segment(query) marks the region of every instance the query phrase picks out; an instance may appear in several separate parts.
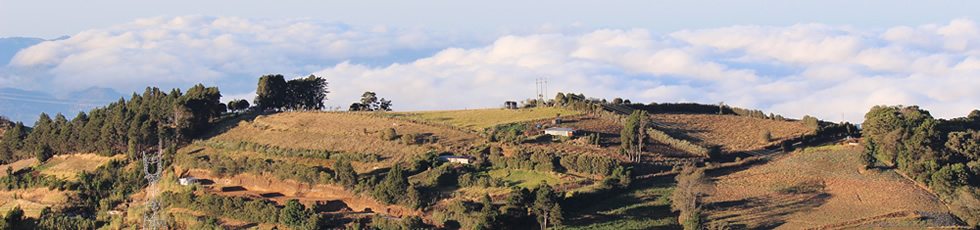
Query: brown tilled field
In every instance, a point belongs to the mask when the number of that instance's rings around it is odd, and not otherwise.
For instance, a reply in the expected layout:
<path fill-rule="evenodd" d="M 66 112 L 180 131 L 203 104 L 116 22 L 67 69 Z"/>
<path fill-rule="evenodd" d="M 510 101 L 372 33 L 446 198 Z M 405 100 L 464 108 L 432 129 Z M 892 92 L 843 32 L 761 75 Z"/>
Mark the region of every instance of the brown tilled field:
<path fill-rule="evenodd" d="M 765 164 L 738 171 L 715 172 L 716 189 L 705 199 L 709 221 L 723 221 L 735 228 L 798 229 L 813 228 L 901 211 L 944 213 L 948 211 L 938 197 L 914 184 L 891 170 L 859 172 L 858 157 L 861 147 L 827 146 L 798 151 Z M 929 226 L 927 222 L 918 226 Z"/>
<path fill-rule="evenodd" d="M 721 145 L 723 150 L 727 152 L 732 152 L 756 150 L 775 143 L 781 140 L 799 137 L 803 134 L 809 133 L 814 130 L 798 121 L 779 121 L 742 116 L 726 115 L 692 114 L 652 114 L 651 117 L 657 128 L 678 138 L 689 140 L 702 145 L 706 144 Z M 763 141 L 762 134 L 768 130 L 771 134 L 771 141 Z"/>
<path fill-rule="evenodd" d="M 375 154 L 398 161 L 407 159 L 430 150 L 441 151 L 466 149 L 483 139 L 472 133 L 403 121 L 346 113 L 316 112 L 288 112 L 256 117 L 253 121 L 241 121 L 226 132 L 211 138 L 219 141 L 236 142 L 240 141 L 294 148 L 321 149 L 340 152 Z M 398 139 L 391 141 L 380 140 L 378 132 L 387 128 L 394 128 L 398 135 L 413 133 L 425 136 L 434 136 L 437 140 L 435 144 L 415 145 L 404 145 Z"/>

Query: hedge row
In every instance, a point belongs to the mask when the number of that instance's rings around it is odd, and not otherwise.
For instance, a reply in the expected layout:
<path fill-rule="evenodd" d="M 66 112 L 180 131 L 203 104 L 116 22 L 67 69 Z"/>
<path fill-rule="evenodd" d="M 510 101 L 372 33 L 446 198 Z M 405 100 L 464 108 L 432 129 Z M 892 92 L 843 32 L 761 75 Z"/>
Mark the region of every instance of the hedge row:
<path fill-rule="evenodd" d="M 211 140 L 195 141 L 194 144 L 200 146 L 218 149 L 238 151 L 250 151 L 265 154 L 270 156 L 285 157 L 299 157 L 353 161 L 362 162 L 376 162 L 380 161 L 381 157 L 375 154 L 370 154 L 331 152 L 327 150 L 304 149 L 302 148 L 289 148 L 241 141 L 237 142 L 230 142 Z"/>

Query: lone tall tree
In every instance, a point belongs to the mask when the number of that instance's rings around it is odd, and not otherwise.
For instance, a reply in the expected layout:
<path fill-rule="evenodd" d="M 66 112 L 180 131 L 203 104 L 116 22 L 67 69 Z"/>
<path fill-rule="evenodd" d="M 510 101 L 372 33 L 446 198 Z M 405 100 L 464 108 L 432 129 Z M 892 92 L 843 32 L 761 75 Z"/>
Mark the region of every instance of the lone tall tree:
<path fill-rule="evenodd" d="M 635 110 L 628 118 L 621 133 L 621 152 L 629 157 L 630 160 L 634 162 L 639 162 L 641 159 L 641 155 L 643 147 L 643 140 L 646 138 L 645 131 L 648 121 L 648 113 L 643 110 Z"/>
<path fill-rule="evenodd" d="M 542 181 L 539 185 L 539 187 L 535 189 L 535 199 L 531 208 L 532 213 L 536 215 L 541 229 L 547 229 L 548 224 L 555 225 L 560 224 L 562 217 L 562 211 L 558 202 L 558 198 L 550 186 L 548 186 L 546 182 Z"/>
<path fill-rule="evenodd" d="M 704 169 L 696 167 L 692 165 L 684 165 L 680 173 L 675 178 L 677 182 L 677 186 L 671 196 L 671 210 L 680 212 L 681 216 L 680 222 L 684 223 L 686 219 L 699 218 L 700 212 L 700 199 L 713 188 L 711 182 L 705 175 Z M 687 225 L 684 229 L 688 229 Z"/>

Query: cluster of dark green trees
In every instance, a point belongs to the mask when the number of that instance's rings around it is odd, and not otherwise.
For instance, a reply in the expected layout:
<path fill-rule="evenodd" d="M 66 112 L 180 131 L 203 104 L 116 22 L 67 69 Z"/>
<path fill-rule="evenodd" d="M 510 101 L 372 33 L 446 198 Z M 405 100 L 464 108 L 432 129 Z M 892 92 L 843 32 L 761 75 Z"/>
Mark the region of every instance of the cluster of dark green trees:
<path fill-rule="evenodd" d="M 0 179 L 5 186 L 3 189 L 28 189 L 42 187 L 46 187 L 53 190 L 65 190 L 78 191 L 69 195 L 67 204 L 54 211 L 50 208 L 45 208 L 38 218 L 27 218 L 20 221 L 11 222 L 6 226 L 19 226 L 12 229 L 92 229 L 107 223 L 103 220 L 87 218 L 97 212 L 102 212 L 110 210 L 125 202 L 130 195 L 144 188 L 147 184 L 141 167 L 128 167 L 124 161 L 118 160 L 113 160 L 91 172 L 83 172 L 78 175 L 77 182 L 64 180 L 51 176 L 44 176 L 30 167 L 16 171 L 7 168 L 8 174 Z M 9 218 L 18 218 L 14 215 Z"/>
<path fill-rule="evenodd" d="M 42 162 L 54 154 L 82 152 L 95 152 L 106 156 L 129 152 L 131 158 L 157 144 L 161 139 L 171 142 L 183 142 L 200 134 L 226 107 L 219 102 L 221 95 L 217 88 L 197 85 L 182 93 L 177 88 L 165 93 L 156 88 L 147 88 L 142 95 L 134 94 L 129 101 L 122 99 L 105 107 L 91 110 L 88 114 L 81 112 L 70 120 L 59 114 L 53 119 L 46 114 L 42 114 L 32 128 L 24 127 L 22 123 L 18 123 L 4 134 L 0 143 L 0 162 L 7 163 L 17 160 L 37 156 Z"/>
<path fill-rule="evenodd" d="M 0 224 L 0 229 L 50 229 L 54 230 L 83 229 L 96 229 L 97 225 L 97 221 L 89 219 L 76 217 L 60 212 L 53 212 L 49 206 L 42 209 L 38 218 L 33 218 L 25 216 L 24 210 L 19 206 L 15 206 L 5 214 Z"/>
<path fill-rule="evenodd" d="M 233 112 L 237 112 L 246 110 L 251 106 L 250 104 L 247 100 L 241 99 L 235 99 L 228 102 L 227 107 L 228 110 Z"/>
<path fill-rule="evenodd" d="M 263 110 L 267 109 L 286 110 L 290 111 L 295 110 L 322 110 L 326 99 L 327 89 L 327 83 L 325 79 L 312 75 L 305 78 L 294 79 L 286 81 L 282 75 L 277 74 L 273 75 L 264 75 L 259 78 L 256 93 L 257 95 L 253 101 L 259 109 Z"/>
<path fill-rule="evenodd" d="M 323 149 L 290 148 L 272 145 L 241 141 L 235 142 L 229 142 L 213 140 L 193 141 L 194 145 L 229 151 L 247 151 L 259 153 L 272 157 L 298 157 L 307 158 L 328 159 L 364 162 L 377 162 L 381 160 L 381 156 L 376 154 L 333 152 Z"/>
<path fill-rule="evenodd" d="M 540 229 L 547 229 L 552 226 L 560 226 L 565 217 L 562 205 L 564 194 L 556 192 L 542 181 L 541 185 L 532 190 L 514 188 L 506 198 L 502 205 L 495 204 L 488 195 L 483 196 L 478 203 L 465 200 L 454 200 L 444 209 L 436 212 L 435 216 L 437 220 L 444 223 L 448 228 L 491 229 L 526 229 L 537 224 Z"/>
<path fill-rule="evenodd" d="M 877 160 L 889 166 L 895 166 L 916 180 L 927 185 L 951 205 L 953 212 L 973 226 L 980 226 L 980 207 L 975 205 L 980 203 L 980 167 L 980 153 L 980 136 L 976 135 L 980 127 L 980 111 L 974 110 L 968 116 L 949 120 L 933 118 L 929 112 L 916 106 L 875 106 L 866 115 L 862 128 L 865 144 L 866 163 L 871 165 Z"/>
<path fill-rule="evenodd" d="M 224 176 L 230 176 L 245 173 L 250 173 L 256 175 L 261 175 L 265 173 L 277 176 L 280 180 L 290 179 L 305 183 L 318 184 L 328 184 L 332 183 L 333 174 L 329 169 L 317 166 L 310 166 L 305 164 L 282 160 L 274 160 L 263 157 L 250 157 L 246 156 L 238 157 L 231 157 L 225 154 L 201 154 L 197 155 L 187 154 L 181 154 L 175 157 L 175 163 L 190 168 L 194 168 L 209 169 L 213 175 Z"/>
<path fill-rule="evenodd" d="M 504 124 L 498 125 L 492 128 L 487 132 L 486 137 L 489 142 L 500 142 L 512 145 L 518 145 L 524 142 L 527 138 L 524 136 L 524 132 L 526 129 L 526 125 L 519 123 L 512 123 L 510 124 Z"/>
<path fill-rule="evenodd" d="M 560 157 L 559 162 L 561 166 L 567 170 L 594 175 L 612 175 L 617 167 L 621 167 L 618 160 L 605 156 L 592 154 L 580 153 L 578 154 L 565 154 Z"/>
<path fill-rule="evenodd" d="M 362 94 L 362 99 L 358 102 L 352 103 L 349 108 L 349 111 L 391 111 L 392 103 L 391 101 L 384 98 L 378 98 L 375 92 L 368 91 Z"/>
<path fill-rule="evenodd" d="M 326 224 L 326 218 L 314 211 L 315 207 L 307 207 L 294 199 L 289 199 L 285 205 L 280 207 L 271 201 L 263 199 L 254 200 L 240 197 L 223 196 L 207 193 L 196 194 L 192 191 L 174 192 L 167 191 L 160 194 L 160 199 L 172 206 L 200 211 L 209 216 L 215 216 L 271 224 L 281 224 L 294 229 L 322 229 Z"/>
<path fill-rule="evenodd" d="M 558 158 L 554 154 L 543 151 L 533 151 L 529 153 L 528 151 L 522 148 L 517 148 L 510 157 L 504 157 L 497 146 L 491 148 L 491 152 L 488 158 L 489 162 L 495 167 L 504 168 L 531 170 L 546 172 L 552 172 L 559 171 L 557 167 Z"/>
<path fill-rule="evenodd" d="M 414 209 L 421 208 L 425 203 L 420 192 L 414 185 L 409 182 L 407 173 L 402 169 L 400 165 L 395 164 L 385 176 L 384 180 L 374 186 L 371 187 L 373 191 L 371 193 L 375 199 L 384 204 L 399 204 Z"/>
<path fill-rule="evenodd" d="M 47 187 L 56 190 L 65 190 L 65 181 L 56 178 L 51 176 L 47 176 L 36 172 L 30 167 L 16 171 L 13 171 L 9 165 L 6 170 L 6 175 L 0 178 L 0 184 L 3 190 L 26 189 L 40 187 Z"/>

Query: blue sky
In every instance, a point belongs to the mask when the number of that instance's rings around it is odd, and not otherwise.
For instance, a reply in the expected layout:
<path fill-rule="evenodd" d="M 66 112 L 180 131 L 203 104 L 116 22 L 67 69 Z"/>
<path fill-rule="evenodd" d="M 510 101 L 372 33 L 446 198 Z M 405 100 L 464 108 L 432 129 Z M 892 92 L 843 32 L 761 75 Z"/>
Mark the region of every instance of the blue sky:
<path fill-rule="evenodd" d="M 382 25 L 402 27 L 424 27 L 441 30 L 482 31 L 513 27 L 536 27 L 546 24 L 567 25 L 577 23 L 590 27 L 615 28 L 643 28 L 660 33 L 672 32 L 677 30 L 719 27 L 744 24 L 785 26 L 800 23 L 821 23 L 833 25 L 850 25 L 866 28 L 877 28 L 928 23 L 938 23 L 961 17 L 980 18 L 980 1 L 917 1 L 903 0 L 893 1 L 879 0 L 861 1 L 839 0 L 813 1 L 765 1 L 759 0 L 737 1 L 568 1 L 558 0 L 532 1 L 458 1 L 452 0 L 430 1 L 300 1 L 296 0 L 270 1 L 209 0 L 205 1 L 174 0 L 170 1 L 139 1 L 117 0 L 69 1 L 40 0 L 22 1 L 2 0 L 0 4 L 0 37 L 22 36 L 48 38 L 74 34 L 89 29 L 102 28 L 147 17 L 166 16 L 201 15 L 275 19 L 292 18 L 306 18 L 360 25 Z"/>
<path fill-rule="evenodd" d="M 330 85 L 329 106 L 345 108 L 365 91 L 376 91 L 379 96 L 393 99 L 396 110 L 426 110 L 498 107 L 504 100 L 519 100 L 534 96 L 534 79 L 548 77 L 550 94 L 560 91 L 605 98 L 624 97 L 636 102 L 680 102 L 719 103 L 763 110 L 798 118 L 808 114 L 832 121 L 861 121 L 864 113 L 875 104 L 917 104 L 941 117 L 964 116 L 980 102 L 980 29 L 980 3 L 961 1 L 922 2 L 916 1 L 622 1 L 606 2 L 584 1 L 393 1 L 304 2 L 300 1 L 177 1 L 138 3 L 130 1 L 4 1 L 0 1 L 0 37 L 20 36 L 50 38 L 68 35 L 68 39 L 43 43 L 21 50 L 0 71 L 0 87 L 53 91 L 58 96 L 95 86 L 112 88 L 125 94 L 150 86 L 186 88 L 197 83 L 220 86 L 225 101 L 238 98 L 252 99 L 258 76 L 279 73 L 292 78 L 313 74 L 327 78 Z"/>

